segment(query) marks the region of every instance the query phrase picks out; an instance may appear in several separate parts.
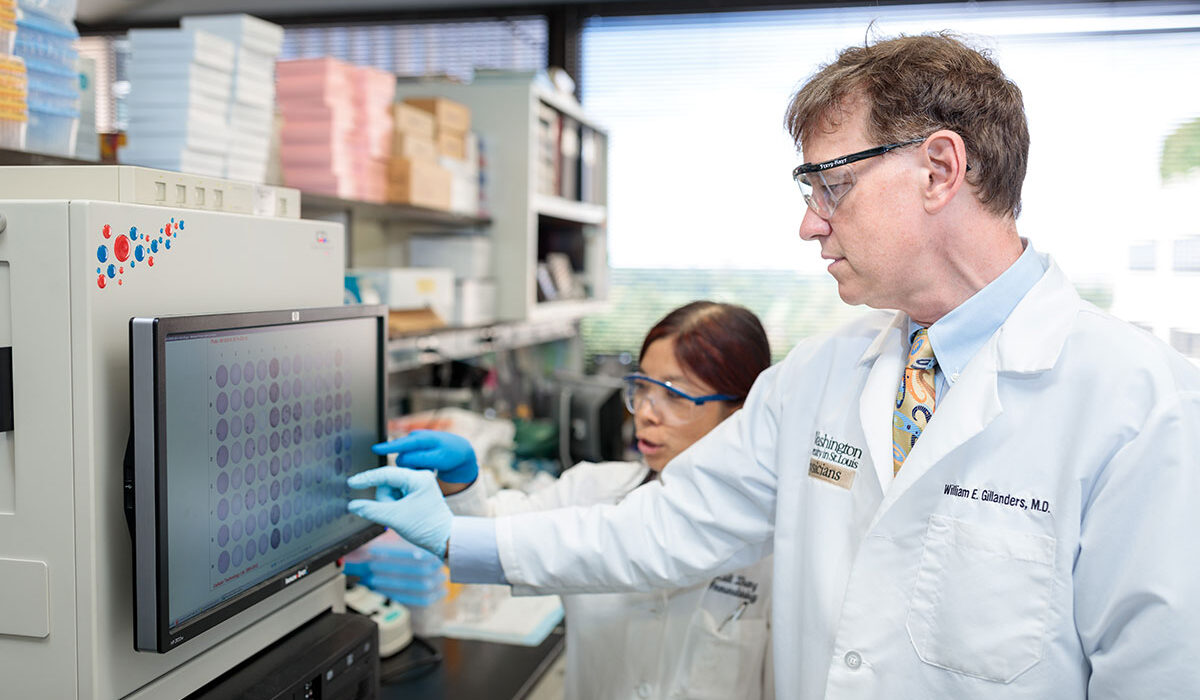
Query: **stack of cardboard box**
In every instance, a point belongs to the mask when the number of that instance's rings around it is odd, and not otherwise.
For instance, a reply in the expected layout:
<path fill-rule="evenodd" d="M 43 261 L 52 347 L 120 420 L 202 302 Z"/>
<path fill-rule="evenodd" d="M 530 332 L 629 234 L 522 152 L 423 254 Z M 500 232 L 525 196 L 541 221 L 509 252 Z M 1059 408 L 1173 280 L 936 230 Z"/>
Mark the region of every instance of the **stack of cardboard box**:
<path fill-rule="evenodd" d="M 473 216 L 478 214 L 479 189 L 478 157 L 475 137 L 470 131 L 470 110 L 464 105 L 441 97 L 410 97 L 394 106 L 395 130 L 389 192 L 389 201 L 457 212 Z"/>
<path fill-rule="evenodd" d="M 439 164 L 451 173 L 450 198 L 449 209 L 453 212 L 471 216 L 479 214 L 479 159 L 477 136 L 470 131 L 471 117 L 469 109 L 463 105 L 443 98 L 410 98 L 409 102 L 432 113 L 435 118 L 435 138 Z"/>
<path fill-rule="evenodd" d="M 389 177 L 388 198 L 390 202 L 445 210 L 449 209 L 451 174 L 437 163 L 436 120 L 432 113 L 406 102 L 400 102 L 393 105 L 393 121 L 394 129 Z"/>

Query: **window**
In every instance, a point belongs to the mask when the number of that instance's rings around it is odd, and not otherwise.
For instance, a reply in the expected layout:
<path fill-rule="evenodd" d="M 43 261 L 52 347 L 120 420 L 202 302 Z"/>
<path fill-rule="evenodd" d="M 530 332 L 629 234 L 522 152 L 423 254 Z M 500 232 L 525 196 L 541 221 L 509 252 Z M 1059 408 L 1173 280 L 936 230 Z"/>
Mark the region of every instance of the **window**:
<path fill-rule="evenodd" d="M 1193 237 L 1174 241 L 1173 269 L 1178 272 L 1200 272 L 1200 237 Z"/>
<path fill-rule="evenodd" d="M 1156 270 L 1157 265 L 1157 243 L 1154 241 L 1134 244 L 1129 247 L 1129 270 L 1150 271 Z"/>
<path fill-rule="evenodd" d="M 1172 316 L 1192 314 L 1186 298 L 1168 297 L 1169 313 L 1144 314 L 1129 305 L 1165 299 L 1128 286 L 1170 284 L 1154 275 L 1130 275 L 1131 239 L 1173 241 L 1197 232 L 1193 207 L 1200 190 L 1200 92 L 1191 88 L 1200 50 L 1200 3 L 1019 3 L 997 2 L 861 7 L 689 15 L 592 18 L 583 28 L 582 81 L 584 107 L 609 128 L 609 232 L 614 314 L 584 322 L 589 356 L 637 350 L 644 331 L 675 304 L 701 297 L 744 303 L 763 317 L 778 356 L 798 337 L 830 328 L 861 311 L 825 302 L 836 290 L 815 245 L 800 241 L 797 231 L 805 206 L 788 174 L 798 161 L 782 122 L 789 96 L 800 83 L 844 46 L 864 42 L 869 30 L 881 36 L 951 29 L 989 50 L 1024 93 L 1033 143 L 1018 229 L 1042 252 L 1052 255 L 1087 298 L 1126 318 L 1162 318 L 1153 330 L 1166 339 Z M 657 279 L 656 295 L 633 293 Z"/>

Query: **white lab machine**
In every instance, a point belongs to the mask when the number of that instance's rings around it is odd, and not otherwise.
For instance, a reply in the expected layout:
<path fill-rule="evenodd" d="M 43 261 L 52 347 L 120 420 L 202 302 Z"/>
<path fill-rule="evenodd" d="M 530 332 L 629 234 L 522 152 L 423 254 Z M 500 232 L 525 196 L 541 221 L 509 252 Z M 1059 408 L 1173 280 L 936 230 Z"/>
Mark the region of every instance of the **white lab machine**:
<path fill-rule="evenodd" d="M 299 192 L 127 166 L 0 167 L 0 348 L 11 349 L 11 384 L 2 388 L 0 422 L 0 456 L 0 653 L 1 696 L 19 698 L 180 698 L 196 690 L 325 611 L 344 611 L 344 578 L 334 563 L 323 566 L 164 653 L 135 651 L 133 553 L 123 502 L 123 461 L 130 432 L 130 318 L 180 314 L 229 313 L 342 305 L 345 236 L 341 224 L 299 220 Z"/>

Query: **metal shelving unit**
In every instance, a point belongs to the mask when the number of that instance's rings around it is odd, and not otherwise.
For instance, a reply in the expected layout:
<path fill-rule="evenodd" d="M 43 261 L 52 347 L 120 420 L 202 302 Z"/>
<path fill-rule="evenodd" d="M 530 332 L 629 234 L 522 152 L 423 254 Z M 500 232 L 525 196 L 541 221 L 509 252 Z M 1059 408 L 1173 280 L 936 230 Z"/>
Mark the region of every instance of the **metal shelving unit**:
<path fill-rule="evenodd" d="M 577 317 L 572 316 L 553 320 L 500 323 L 476 328 L 447 328 L 408 334 L 389 340 L 387 348 L 388 373 L 401 372 L 440 362 L 468 359 L 491 353 L 573 338 L 578 332 Z"/>
<path fill-rule="evenodd" d="M 95 161 L 77 159 L 54 155 L 0 148 L 0 165 L 95 165 L 103 163 Z"/>
<path fill-rule="evenodd" d="M 476 228 L 490 226 L 491 218 L 465 215 L 446 211 L 402 204 L 384 204 L 347 200 L 326 195 L 304 192 L 301 197 L 302 219 L 306 214 L 321 215 L 338 212 L 349 212 L 353 217 L 380 221 L 435 225 L 439 226 Z"/>

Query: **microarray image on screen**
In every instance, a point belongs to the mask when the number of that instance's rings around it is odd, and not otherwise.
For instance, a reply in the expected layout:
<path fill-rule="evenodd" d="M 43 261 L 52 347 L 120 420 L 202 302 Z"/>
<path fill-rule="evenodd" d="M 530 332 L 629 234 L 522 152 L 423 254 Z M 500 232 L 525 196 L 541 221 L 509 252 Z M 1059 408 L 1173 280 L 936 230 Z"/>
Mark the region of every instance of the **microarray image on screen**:
<path fill-rule="evenodd" d="M 168 559 L 171 570 L 170 617 L 175 625 L 300 562 L 362 528 L 366 523 L 345 511 L 351 494 L 345 483 L 347 475 L 379 464 L 370 450 L 378 429 L 374 320 L 356 319 L 188 336 L 167 340 L 169 497 L 170 544 Z"/>

